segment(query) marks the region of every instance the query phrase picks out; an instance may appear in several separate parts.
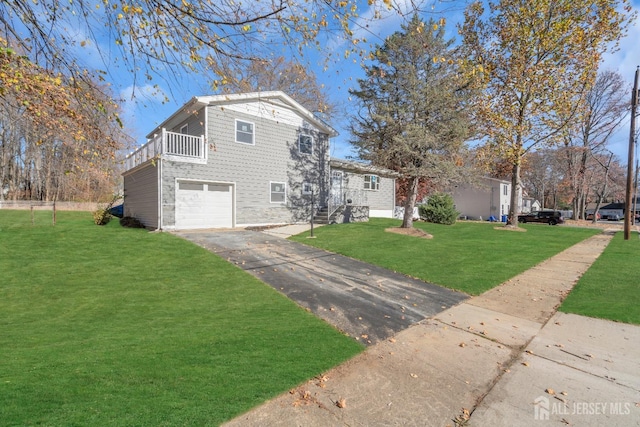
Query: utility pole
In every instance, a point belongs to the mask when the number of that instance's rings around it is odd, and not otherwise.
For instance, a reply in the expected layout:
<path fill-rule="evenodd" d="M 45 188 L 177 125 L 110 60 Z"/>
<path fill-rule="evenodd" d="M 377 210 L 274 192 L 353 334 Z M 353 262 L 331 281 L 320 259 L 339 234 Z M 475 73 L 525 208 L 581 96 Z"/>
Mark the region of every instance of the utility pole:
<path fill-rule="evenodd" d="M 629 240 L 632 218 L 631 213 L 632 200 L 631 200 L 633 176 L 634 153 L 636 108 L 638 103 L 638 86 L 639 82 L 640 66 L 636 69 L 635 74 L 634 85 L 631 100 L 631 110 L 630 131 L 627 176 L 627 181 L 625 199 L 625 210 L 624 233 L 624 240 Z"/>

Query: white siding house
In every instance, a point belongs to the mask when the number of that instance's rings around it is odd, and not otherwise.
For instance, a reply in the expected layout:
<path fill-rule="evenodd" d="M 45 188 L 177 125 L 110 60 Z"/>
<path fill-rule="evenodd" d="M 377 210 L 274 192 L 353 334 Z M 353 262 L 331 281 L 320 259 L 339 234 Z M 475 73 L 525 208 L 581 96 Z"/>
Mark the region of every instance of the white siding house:
<path fill-rule="evenodd" d="M 468 219 L 479 219 L 486 220 L 492 217 L 499 221 L 504 221 L 509 212 L 511 192 L 511 183 L 507 181 L 498 179 L 485 177 L 481 179 L 477 183 L 458 186 L 452 190 L 452 196 L 454 200 L 456 210 L 460 212 L 460 217 Z"/>

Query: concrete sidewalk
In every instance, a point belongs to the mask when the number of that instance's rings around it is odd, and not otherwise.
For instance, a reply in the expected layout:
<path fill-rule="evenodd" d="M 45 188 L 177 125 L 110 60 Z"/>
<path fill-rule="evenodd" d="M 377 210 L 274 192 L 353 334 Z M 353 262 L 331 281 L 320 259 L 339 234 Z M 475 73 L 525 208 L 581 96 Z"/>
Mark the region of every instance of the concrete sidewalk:
<path fill-rule="evenodd" d="M 383 425 L 449 426 L 529 426 L 534 425 L 639 426 L 640 420 L 640 327 L 555 312 L 557 306 L 610 241 L 612 233 L 603 233 L 578 244 L 480 296 L 470 299 L 369 348 L 361 355 L 229 422 L 228 426 L 360 426 Z"/>
<path fill-rule="evenodd" d="M 300 224 L 294 224 L 271 228 L 264 230 L 263 233 L 276 237 L 287 238 L 291 236 L 299 234 L 310 230 L 311 225 L 307 223 Z M 318 228 L 323 226 L 323 224 L 314 224 L 314 229 Z"/>

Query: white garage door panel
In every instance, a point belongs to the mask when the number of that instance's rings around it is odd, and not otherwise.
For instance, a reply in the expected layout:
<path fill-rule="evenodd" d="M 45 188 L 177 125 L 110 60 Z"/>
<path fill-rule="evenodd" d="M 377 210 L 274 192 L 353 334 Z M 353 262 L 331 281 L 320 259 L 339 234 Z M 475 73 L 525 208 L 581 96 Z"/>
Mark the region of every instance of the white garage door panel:
<path fill-rule="evenodd" d="M 232 227 L 233 207 L 232 186 L 228 184 L 198 183 L 187 182 L 179 182 L 176 197 L 176 229 L 223 228 Z"/>

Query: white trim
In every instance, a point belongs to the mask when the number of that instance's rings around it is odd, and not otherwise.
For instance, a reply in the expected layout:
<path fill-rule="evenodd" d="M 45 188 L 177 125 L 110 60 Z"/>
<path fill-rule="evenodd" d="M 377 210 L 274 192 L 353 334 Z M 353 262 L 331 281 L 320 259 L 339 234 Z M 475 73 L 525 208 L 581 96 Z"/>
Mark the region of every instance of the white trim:
<path fill-rule="evenodd" d="M 287 186 L 286 181 L 270 181 L 269 184 L 269 199 L 271 204 L 286 204 L 287 200 Z M 273 193 L 272 188 L 272 184 L 282 184 L 284 187 L 283 193 L 284 197 L 284 201 L 273 201 L 272 198 Z M 280 195 L 280 192 L 275 193 Z"/>
<path fill-rule="evenodd" d="M 394 218 L 394 210 L 378 209 L 380 210 L 372 210 L 370 209 L 369 213 L 369 217 L 372 218 Z"/>
<path fill-rule="evenodd" d="M 208 117 L 209 106 L 208 105 L 204 107 L 204 122 L 203 120 L 204 131 L 202 137 L 204 138 L 203 143 L 203 147 L 205 158 L 205 164 L 209 163 L 208 162 L 209 142 L 209 131 L 208 126 L 209 122 Z"/>
<path fill-rule="evenodd" d="M 375 174 L 367 174 L 363 175 L 363 190 L 368 191 L 379 191 L 380 183 L 380 176 Z M 366 177 L 370 177 L 368 182 L 367 182 Z M 367 184 L 369 185 L 369 188 L 366 188 Z M 376 177 L 373 180 L 372 177 Z"/>
<path fill-rule="evenodd" d="M 311 182 L 307 181 L 303 181 L 302 184 L 302 195 L 311 195 L 313 191 L 313 186 Z M 309 186 L 309 190 L 307 192 L 305 189 L 306 186 Z"/>
<path fill-rule="evenodd" d="M 162 174 L 162 158 L 157 159 L 158 169 L 158 219 L 157 230 L 163 230 L 163 222 L 164 218 L 163 211 L 163 201 L 162 199 L 163 195 Z"/>
<path fill-rule="evenodd" d="M 256 128 L 255 123 L 245 120 L 235 118 L 234 123 L 234 141 L 237 143 L 245 145 L 255 145 Z M 252 128 L 251 135 L 252 142 L 250 143 L 239 141 L 237 137 L 238 135 L 238 122 L 246 123 L 247 124 L 251 125 Z M 242 132 L 246 134 L 248 132 Z"/>
<path fill-rule="evenodd" d="M 298 151 L 300 154 L 307 155 L 313 155 L 315 142 L 313 136 L 308 134 L 301 134 L 299 135 L 298 136 Z M 311 140 L 311 148 L 310 152 L 303 152 L 301 149 L 301 140 L 303 137 L 308 138 Z"/>
<path fill-rule="evenodd" d="M 188 135 L 188 123 L 185 123 L 185 124 L 181 126 L 179 132 L 180 134 L 184 134 Z"/>
<path fill-rule="evenodd" d="M 307 121 L 331 137 L 337 136 L 338 132 L 290 97 L 282 91 L 264 91 L 247 93 L 204 96 L 194 96 L 151 132 L 147 138 L 150 138 L 156 130 L 165 127 L 173 128 L 177 123 L 190 115 L 199 108 L 209 105 L 224 105 L 241 104 L 256 101 L 272 103 L 277 100 L 288 106 Z"/>

